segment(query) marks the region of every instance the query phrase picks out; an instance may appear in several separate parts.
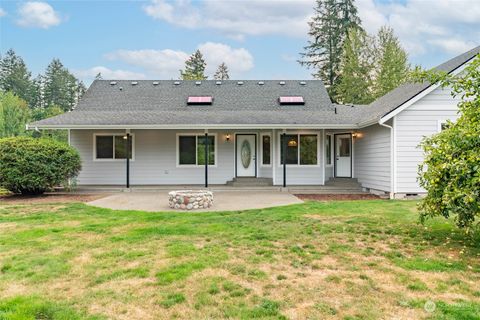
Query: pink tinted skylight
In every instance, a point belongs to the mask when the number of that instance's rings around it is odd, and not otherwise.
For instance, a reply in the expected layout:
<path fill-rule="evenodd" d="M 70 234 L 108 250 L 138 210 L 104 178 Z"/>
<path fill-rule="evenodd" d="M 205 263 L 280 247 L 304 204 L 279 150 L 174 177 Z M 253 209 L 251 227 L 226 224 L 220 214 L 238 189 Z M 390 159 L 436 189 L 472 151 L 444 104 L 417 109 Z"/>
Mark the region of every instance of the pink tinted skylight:
<path fill-rule="evenodd" d="M 213 99 L 212 96 L 189 96 L 187 102 L 189 104 L 212 104 Z"/>
<path fill-rule="evenodd" d="M 302 96 L 281 96 L 279 99 L 280 104 L 304 104 L 304 100 Z"/>

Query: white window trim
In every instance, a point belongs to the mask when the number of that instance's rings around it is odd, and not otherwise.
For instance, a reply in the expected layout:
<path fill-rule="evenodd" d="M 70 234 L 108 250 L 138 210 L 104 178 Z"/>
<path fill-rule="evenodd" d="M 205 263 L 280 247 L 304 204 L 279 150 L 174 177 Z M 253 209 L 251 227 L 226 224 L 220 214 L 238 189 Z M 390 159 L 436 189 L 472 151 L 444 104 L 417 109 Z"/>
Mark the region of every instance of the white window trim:
<path fill-rule="evenodd" d="M 442 126 L 443 124 L 447 124 L 447 119 L 440 119 L 438 120 L 437 121 L 437 131 L 438 133 L 442 132 Z"/>
<path fill-rule="evenodd" d="M 94 133 L 93 136 L 93 161 L 98 162 L 114 162 L 123 161 L 123 162 L 127 159 L 105 158 L 97 158 L 97 154 L 96 137 L 99 136 L 114 136 L 112 137 L 119 136 L 123 137 L 127 134 L 125 133 Z M 135 135 L 134 133 L 130 133 L 130 135 L 132 143 L 132 157 L 129 161 L 135 161 Z M 115 139 L 113 139 L 113 157 L 115 157 Z"/>
<path fill-rule="evenodd" d="M 273 150 L 272 152 L 273 145 L 272 134 L 270 133 L 261 133 L 260 136 L 260 166 L 263 167 L 272 167 L 272 158 Z M 263 137 L 265 136 L 269 136 L 270 138 L 270 163 L 268 164 L 263 164 Z"/>
<path fill-rule="evenodd" d="M 325 136 L 325 144 L 326 146 L 327 137 L 330 137 L 330 164 L 327 163 L 327 154 L 325 151 L 325 161 L 326 167 L 333 167 L 334 163 L 334 158 L 333 156 L 335 151 L 333 148 L 334 143 L 333 139 L 334 135 L 331 133 L 326 133 Z"/>
<path fill-rule="evenodd" d="M 181 136 L 196 136 L 196 146 L 195 150 L 197 150 L 198 144 L 198 137 L 201 136 L 205 136 L 205 132 L 193 132 L 189 133 L 177 133 L 176 136 L 176 167 L 179 168 L 196 168 L 205 167 L 205 165 L 191 164 L 180 164 L 179 144 L 179 140 Z M 215 164 L 213 165 L 208 164 L 208 167 L 213 167 L 213 168 L 217 167 L 218 162 L 217 133 L 208 133 L 208 136 L 213 136 L 214 138 L 214 148 L 215 160 L 214 158 Z M 195 155 L 196 157 L 196 161 L 198 164 L 198 155 L 197 151 Z"/>
<path fill-rule="evenodd" d="M 298 137 L 298 161 L 299 163 L 295 164 L 286 164 L 287 167 L 300 167 L 305 168 L 312 167 L 319 167 L 321 166 L 320 155 L 321 155 L 320 144 L 321 140 L 320 139 L 320 132 L 314 131 L 316 132 L 302 131 L 300 132 L 297 131 L 293 132 L 286 132 L 286 135 L 295 135 L 299 136 L 304 135 L 316 135 L 317 137 L 317 163 L 312 165 L 300 164 L 300 142 L 300 137 Z M 283 134 L 283 132 L 279 132 L 278 135 L 278 146 L 277 144 L 278 150 L 278 167 L 283 167 L 283 164 L 281 162 L 281 137 Z"/>

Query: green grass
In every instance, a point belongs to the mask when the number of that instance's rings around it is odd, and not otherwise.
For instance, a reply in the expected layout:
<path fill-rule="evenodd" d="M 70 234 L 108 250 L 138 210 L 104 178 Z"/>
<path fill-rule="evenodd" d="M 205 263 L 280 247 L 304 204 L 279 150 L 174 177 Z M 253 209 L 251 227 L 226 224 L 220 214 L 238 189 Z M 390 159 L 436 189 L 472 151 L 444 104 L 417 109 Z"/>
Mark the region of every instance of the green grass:
<path fill-rule="evenodd" d="M 311 202 L 292 206 L 237 212 L 164 212 L 116 211 L 91 207 L 81 203 L 61 204 L 0 205 L 0 319 L 78 319 L 117 318 L 140 319 L 147 314 L 159 319 L 225 319 L 284 319 L 288 318 L 337 319 L 384 319 L 396 312 L 405 312 L 419 319 L 475 319 L 480 301 L 480 236 L 466 235 L 449 221 L 438 219 L 431 220 L 425 226 L 419 225 L 415 201 L 367 201 Z M 438 301 L 436 313 L 426 314 L 422 307 L 426 300 Z M 444 297 L 454 297 L 461 300 L 448 300 Z"/>

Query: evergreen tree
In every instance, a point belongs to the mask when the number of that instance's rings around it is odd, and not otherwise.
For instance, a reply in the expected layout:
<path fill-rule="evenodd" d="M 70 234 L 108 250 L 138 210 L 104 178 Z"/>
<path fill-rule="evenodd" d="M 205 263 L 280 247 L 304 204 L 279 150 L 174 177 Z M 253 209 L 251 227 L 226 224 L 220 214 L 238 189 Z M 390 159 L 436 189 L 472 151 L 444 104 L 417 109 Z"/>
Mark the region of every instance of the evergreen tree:
<path fill-rule="evenodd" d="M 0 138 L 5 137 L 17 136 L 25 134 L 25 127 L 29 119 L 30 111 L 25 101 L 17 96 L 11 91 L 9 92 L 0 92 Z"/>
<path fill-rule="evenodd" d="M 98 74 L 96 75 L 94 80 L 102 80 L 103 78 L 101 72 L 98 72 L 100 73 L 96 73 Z"/>
<path fill-rule="evenodd" d="M 35 100 L 34 96 L 35 92 L 33 83 L 31 79 L 31 74 L 28 70 L 26 65 L 23 59 L 15 53 L 13 49 L 9 49 L 6 53 L 4 57 L 0 59 L 0 90 L 5 91 L 10 91 L 22 99 L 26 101 L 31 105 L 33 100 Z"/>
<path fill-rule="evenodd" d="M 306 47 L 304 47 L 304 53 L 301 53 L 302 58 L 299 63 L 315 70 L 313 76 L 322 80 L 325 84 L 333 100 L 337 97 L 335 91 L 339 78 L 340 58 L 342 54 L 343 44 L 348 32 L 349 28 L 354 27 L 360 28 L 361 21 L 358 16 L 356 8 L 354 4 L 354 0 L 316 0 L 315 14 L 309 24 L 310 29 L 309 34 L 311 39 Z"/>
<path fill-rule="evenodd" d="M 180 71 L 180 75 L 181 79 L 186 80 L 206 80 L 207 78 L 205 74 L 206 63 L 200 50 L 198 50 L 193 53 L 185 63 L 185 69 Z"/>
<path fill-rule="evenodd" d="M 371 77 L 373 68 L 372 53 L 370 45 L 372 41 L 368 35 L 362 30 L 353 27 L 349 32 L 345 42 L 341 61 L 340 70 L 341 76 L 336 90 L 337 94 L 337 100 L 342 103 L 349 104 L 367 104 L 373 101 L 372 86 L 372 81 Z"/>
<path fill-rule="evenodd" d="M 218 67 L 218 68 L 214 75 L 214 79 L 217 80 L 230 80 L 228 68 L 224 62 L 222 62 Z"/>
<path fill-rule="evenodd" d="M 53 59 L 47 68 L 44 77 L 43 86 L 45 106 L 57 105 L 64 111 L 69 111 L 75 105 L 82 93 L 84 87 L 63 65 L 58 59 Z"/>
<path fill-rule="evenodd" d="M 378 72 L 376 79 L 374 91 L 376 98 L 384 95 L 406 81 L 410 68 L 407 54 L 401 45 L 392 28 L 384 26 L 378 32 L 376 42 L 376 58 L 377 62 L 375 68 Z"/>

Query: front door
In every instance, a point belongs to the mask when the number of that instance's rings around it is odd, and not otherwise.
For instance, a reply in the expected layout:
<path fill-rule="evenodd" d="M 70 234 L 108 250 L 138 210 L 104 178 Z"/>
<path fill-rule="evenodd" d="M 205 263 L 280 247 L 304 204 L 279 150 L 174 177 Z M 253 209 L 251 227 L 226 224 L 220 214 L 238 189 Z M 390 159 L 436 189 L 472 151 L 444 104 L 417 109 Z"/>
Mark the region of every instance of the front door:
<path fill-rule="evenodd" d="M 256 134 L 236 134 L 236 173 L 238 177 L 256 177 Z"/>
<path fill-rule="evenodd" d="M 352 143 L 351 134 L 339 134 L 335 136 L 335 167 L 336 177 L 351 177 L 351 167 L 352 163 L 351 159 L 352 147 Z"/>

